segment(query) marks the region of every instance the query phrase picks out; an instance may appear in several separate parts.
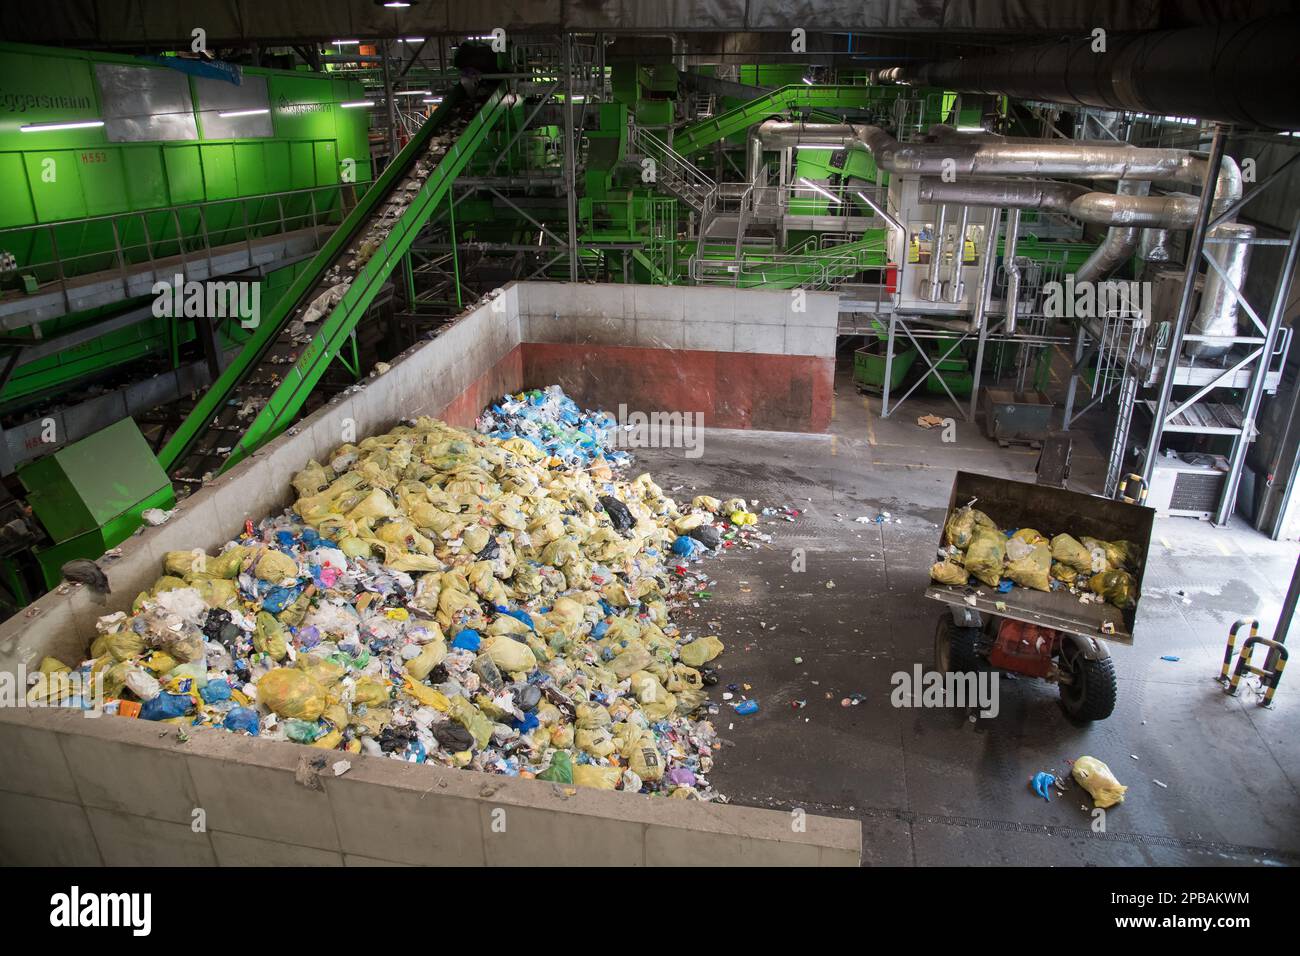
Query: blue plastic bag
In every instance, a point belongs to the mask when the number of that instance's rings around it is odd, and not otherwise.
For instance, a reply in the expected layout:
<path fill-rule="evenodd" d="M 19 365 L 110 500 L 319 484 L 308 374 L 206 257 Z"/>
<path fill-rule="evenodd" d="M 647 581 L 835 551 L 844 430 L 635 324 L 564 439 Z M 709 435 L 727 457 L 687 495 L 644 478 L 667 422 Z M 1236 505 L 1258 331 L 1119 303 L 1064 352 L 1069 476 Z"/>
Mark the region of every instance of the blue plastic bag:
<path fill-rule="evenodd" d="M 473 629 L 464 629 L 456 634 L 451 645 L 454 648 L 468 650 L 477 653 L 481 644 L 481 637 L 477 631 Z"/>
<path fill-rule="evenodd" d="M 234 732 L 244 732 L 253 736 L 258 736 L 260 728 L 258 715 L 253 709 L 245 707 L 235 707 L 226 716 L 223 722 L 223 726 L 226 730 Z"/>
<path fill-rule="evenodd" d="M 199 692 L 204 702 L 208 704 L 213 704 L 219 701 L 230 699 L 231 695 L 231 687 L 226 679 L 210 680 Z"/>
<path fill-rule="evenodd" d="M 149 720 L 163 720 L 186 715 L 193 710 L 194 704 L 192 697 L 187 694 L 171 694 L 165 692 L 143 703 L 139 718 Z"/>

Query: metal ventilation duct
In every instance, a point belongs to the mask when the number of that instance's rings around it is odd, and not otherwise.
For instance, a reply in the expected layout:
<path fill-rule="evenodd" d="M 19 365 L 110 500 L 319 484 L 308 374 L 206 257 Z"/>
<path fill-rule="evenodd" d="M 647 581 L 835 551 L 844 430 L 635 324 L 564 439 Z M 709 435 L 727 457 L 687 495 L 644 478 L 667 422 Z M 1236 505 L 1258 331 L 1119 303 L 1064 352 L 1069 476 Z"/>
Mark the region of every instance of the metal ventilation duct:
<path fill-rule="evenodd" d="M 880 72 L 880 79 L 957 91 L 994 94 L 1109 109 L 1191 117 L 1276 130 L 1300 130 L 1300 100 L 1285 77 L 1300 48 L 1300 17 L 1289 15 L 1215 26 L 1133 33 L 1113 33 L 1105 37 L 1106 52 L 1094 52 L 1091 33 L 990 56 L 889 69 Z"/>

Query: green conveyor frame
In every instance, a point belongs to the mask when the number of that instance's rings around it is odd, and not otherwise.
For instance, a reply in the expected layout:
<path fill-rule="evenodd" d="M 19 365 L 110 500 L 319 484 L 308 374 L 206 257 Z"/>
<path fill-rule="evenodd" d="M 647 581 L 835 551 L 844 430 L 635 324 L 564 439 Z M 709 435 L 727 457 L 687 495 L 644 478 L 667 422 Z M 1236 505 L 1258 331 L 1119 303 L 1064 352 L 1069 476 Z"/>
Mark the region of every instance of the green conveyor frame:
<path fill-rule="evenodd" d="M 896 97 L 898 93 L 894 89 L 856 85 L 816 85 L 796 84 L 782 87 L 718 115 L 688 126 L 673 138 L 673 150 L 687 156 L 722 139 L 735 135 L 762 121 L 795 107 L 815 109 L 852 109 L 865 107 L 870 101 Z"/>
<path fill-rule="evenodd" d="M 446 153 L 379 248 L 357 274 L 344 296 L 322 321 L 316 333 L 223 462 L 220 471 L 226 471 L 288 427 L 389 276 L 408 251 L 418 233 L 447 196 L 453 182 L 513 101 L 503 88 L 496 89 Z M 464 94 L 458 87 L 403 149 L 277 303 L 270 316 L 264 316 L 250 342 L 202 398 L 159 454 L 160 463 L 167 472 L 191 450 L 217 412 L 254 368 L 342 250 L 386 202 L 394 186 L 400 183 Z"/>

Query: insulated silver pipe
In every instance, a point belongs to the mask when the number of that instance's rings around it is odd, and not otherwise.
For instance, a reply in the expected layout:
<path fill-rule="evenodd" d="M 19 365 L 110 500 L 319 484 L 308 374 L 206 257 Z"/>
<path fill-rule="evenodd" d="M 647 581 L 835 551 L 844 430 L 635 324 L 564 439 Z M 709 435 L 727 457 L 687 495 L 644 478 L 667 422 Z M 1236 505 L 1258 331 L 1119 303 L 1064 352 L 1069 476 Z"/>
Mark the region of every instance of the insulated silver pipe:
<path fill-rule="evenodd" d="M 1206 270 L 1200 306 L 1191 323 L 1190 332 L 1195 335 L 1221 337 L 1226 340 L 1237 335 L 1238 325 L 1239 301 L 1218 270 L 1211 264 Z M 1249 240 L 1255 236 L 1254 226 L 1225 222 L 1209 232 L 1209 240 L 1225 240 L 1207 242 L 1205 255 L 1216 263 L 1235 287 L 1243 292 L 1250 249 Z M 1204 358 L 1218 357 L 1231 350 L 1233 342 L 1193 340 L 1186 343 L 1184 351 L 1188 356 Z M 1267 362 L 1267 356 L 1260 360 Z"/>
<path fill-rule="evenodd" d="M 1113 225 L 1109 229 L 1105 239 L 1080 267 L 1076 272 L 1076 282 L 1093 281 L 1106 278 L 1134 254 L 1139 240 L 1139 229 L 1134 226 Z M 1145 195 L 1150 187 L 1150 182 L 1134 180 L 1122 180 L 1117 183 L 1116 196 L 1134 196 Z"/>
<path fill-rule="evenodd" d="M 1206 157 L 1183 149 L 1137 147 L 1123 142 L 1013 140 L 988 134 L 969 136 L 936 126 L 932 131 L 941 142 L 900 144 L 893 136 L 875 125 L 788 123 L 769 121 L 758 126 L 760 141 L 765 145 L 793 145 L 799 143 L 827 143 L 868 149 L 879 167 L 891 173 L 968 177 L 991 176 L 1055 176 L 1090 179 L 1131 179 L 1199 185 L 1205 180 Z M 1227 155 L 1220 164 L 1215 199 L 1216 215 L 1240 199 L 1242 191 L 1240 169 Z M 1196 219 L 1194 210 L 1187 217 L 1187 228 Z"/>
<path fill-rule="evenodd" d="M 972 205 L 1055 211 L 1090 223 L 1111 226 L 1132 226 L 1142 228 L 1189 228 L 1194 221 L 1198 200 L 1194 197 L 1179 195 L 1154 197 L 1091 191 L 1079 184 L 1025 180 L 975 180 L 959 182 L 943 182 L 940 178 L 924 176 L 920 179 L 918 197 L 923 202 L 959 202 Z"/>
<path fill-rule="evenodd" d="M 940 301 L 940 274 L 947 220 L 947 205 L 940 205 L 937 219 L 931 241 L 931 254 L 925 298 L 932 302 Z"/>
<path fill-rule="evenodd" d="M 990 225 L 987 233 L 981 268 L 979 289 L 970 325 L 970 331 L 977 332 L 983 327 L 986 317 L 988 303 L 991 293 L 993 270 L 997 255 L 997 245 L 1002 209 L 996 208 L 991 211 Z M 983 336 L 981 336 L 981 351 L 977 367 L 982 363 L 982 354 Z"/>
<path fill-rule="evenodd" d="M 953 303 L 958 303 L 962 296 L 963 287 L 962 272 L 962 262 L 964 255 L 964 245 L 969 217 L 969 207 L 963 204 L 956 237 L 950 281 L 948 292 L 948 302 Z"/>
<path fill-rule="evenodd" d="M 1020 209 L 1013 209 L 1008 211 L 1008 220 L 1004 251 L 1004 267 L 1008 276 L 1004 332 L 1008 334 L 1014 334 L 1016 330 L 1021 279 L 1020 265 L 1016 257 L 1016 251 L 1020 221 Z"/>

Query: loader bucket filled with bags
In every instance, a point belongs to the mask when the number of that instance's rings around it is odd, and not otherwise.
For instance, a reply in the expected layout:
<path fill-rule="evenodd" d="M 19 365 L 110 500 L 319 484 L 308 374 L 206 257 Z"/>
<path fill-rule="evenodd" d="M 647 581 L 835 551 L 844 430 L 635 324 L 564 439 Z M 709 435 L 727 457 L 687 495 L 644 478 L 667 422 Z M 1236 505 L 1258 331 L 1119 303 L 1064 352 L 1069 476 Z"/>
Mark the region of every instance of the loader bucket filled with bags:
<path fill-rule="evenodd" d="M 335 450 L 324 461 L 312 461 L 291 478 L 296 500 L 283 514 L 266 518 L 213 555 L 197 549 L 164 554 L 157 581 L 127 611 L 103 616 L 80 670 L 103 677 L 109 712 L 306 744 L 316 747 L 601 788 L 709 800 L 718 798 L 707 779 L 719 741 L 709 718 L 710 665 L 726 649 L 715 635 L 682 631 L 672 620 L 672 607 L 687 599 L 686 564 L 759 536 L 747 501 L 703 496 L 676 502 L 647 473 L 629 477 L 619 468 L 629 457 L 611 450 L 610 417 L 581 410 L 556 388 L 505 397 L 489 408 L 477 433 L 424 417 Z"/>
<path fill-rule="evenodd" d="M 1132 621 L 1138 601 L 1153 517 L 1152 509 L 1061 489 L 959 471 L 955 481 L 938 548 L 930 570 L 931 596 L 956 604 L 960 599 L 977 605 L 984 596 L 998 613 L 1079 633 L 1100 633 L 1131 638 Z M 1097 614 L 1078 607 L 1104 604 L 1122 613 Z"/>

